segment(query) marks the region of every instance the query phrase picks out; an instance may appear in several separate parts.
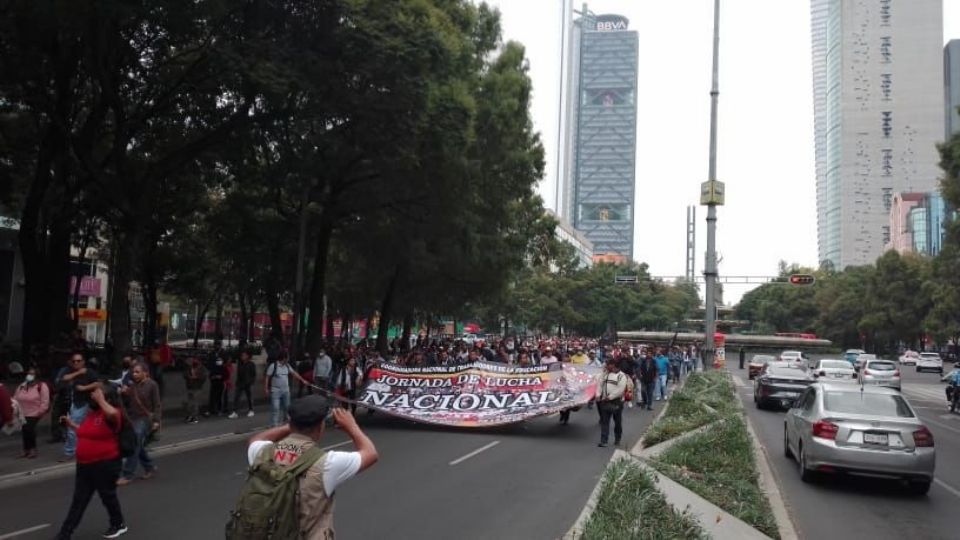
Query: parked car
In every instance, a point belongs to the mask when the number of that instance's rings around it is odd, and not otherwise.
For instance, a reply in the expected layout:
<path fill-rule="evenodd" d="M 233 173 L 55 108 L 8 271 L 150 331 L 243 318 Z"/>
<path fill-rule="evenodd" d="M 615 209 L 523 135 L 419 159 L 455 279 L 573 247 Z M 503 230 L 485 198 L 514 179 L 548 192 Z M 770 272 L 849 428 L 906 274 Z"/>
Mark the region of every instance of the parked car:
<path fill-rule="evenodd" d="M 813 371 L 813 377 L 820 381 L 853 382 L 858 382 L 857 372 L 846 360 L 830 359 L 820 359 L 817 363 Z"/>
<path fill-rule="evenodd" d="M 861 371 L 861 380 L 864 385 L 872 385 L 885 386 L 900 391 L 901 389 L 901 374 L 899 369 L 894 362 L 887 360 L 870 360 L 865 363 L 864 367 Z"/>
<path fill-rule="evenodd" d="M 786 414 L 784 422 L 784 452 L 787 458 L 795 457 L 799 465 L 801 480 L 810 482 L 816 473 L 843 473 L 890 477 L 908 481 L 913 492 L 923 495 L 927 493 L 934 478 L 935 460 L 934 438 L 903 396 L 890 389 L 879 387 L 857 387 L 845 384 L 829 383 L 817 383 L 809 387 Z"/>
<path fill-rule="evenodd" d="M 916 365 L 916 372 L 927 371 L 931 371 L 943 374 L 943 361 L 939 354 L 935 352 L 923 352 L 919 354 L 919 359 Z"/>
<path fill-rule="evenodd" d="M 920 359 L 920 355 L 918 352 L 911 350 L 906 350 L 899 358 L 899 363 L 902 365 L 917 365 L 918 360 Z"/>
<path fill-rule="evenodd" d="M 767 363 L 776 361 L 775 357 L 771 355 L 755 355 L 749 360 L 748 367 L 748 376 L 749 380 L 752 380 L 762 372 Z"/>
<path fill-rule="evenodd" d="M 767 370 L 755 379 L 754 390 L 754 398 L 757 408 L 762 409 L 774 404 L 784 408 L 789 408 L 797 397 L 813 382 L 813 378 L 804 370 L 791 366 L 771 366 Z"/>
<path fill-rule="evenodd" d="M 865 351 L 858 349 L 851 349 L 844 352 L 844 358 L 853 365 L 856 366 L 858 362 L 858 359 L 861 354 L 865 354 Z"/>

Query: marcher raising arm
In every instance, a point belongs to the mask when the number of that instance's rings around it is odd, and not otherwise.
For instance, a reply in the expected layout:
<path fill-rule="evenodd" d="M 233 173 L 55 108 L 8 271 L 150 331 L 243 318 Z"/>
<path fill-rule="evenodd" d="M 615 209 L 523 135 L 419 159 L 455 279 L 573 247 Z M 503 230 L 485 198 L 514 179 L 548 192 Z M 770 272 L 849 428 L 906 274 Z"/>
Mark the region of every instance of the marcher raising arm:
<path fill-rule="evenodd" d="M 367 469 L 378 461 L 379 455 L 373 443 L 365 433 L 361 430 L 352 414 L 347 409 L 341 408 L 334 408 L 333 415 L 337 423 L 347 434 L 352 440 L 357 450 L 361 457 L 360 471 Z"/>

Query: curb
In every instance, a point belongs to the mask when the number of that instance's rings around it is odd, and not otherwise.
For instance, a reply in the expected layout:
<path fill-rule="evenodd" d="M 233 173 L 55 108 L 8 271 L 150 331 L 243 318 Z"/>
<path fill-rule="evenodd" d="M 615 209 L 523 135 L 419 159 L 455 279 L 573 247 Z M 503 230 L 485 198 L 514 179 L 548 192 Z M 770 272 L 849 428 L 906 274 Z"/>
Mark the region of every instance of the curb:
<path fill-rule="evenodd" d="M 780 490 L 778 478 L 773 472 L 769 456 L 766 451 L 760 443 L 752 422 L 744 407 L 740 398 L 736 395 L 736 402 L 743 416 L 749 434 L 758 471 L 758 480 L 761 490 L 765 492 L 773 514 L 782 540 L 795 540 L 799 538 L 798 534 Z"/>
<path fill-rule="evenodd" d="M 673 393 L 680 390 L 685 384 L 689 376 L 689 372 L 686 377 L 681 380 L 680 384 L 676 385 L 670 395 L 667 399 L 664 406 L 644 431 L 634 446 L 629 453 L 634 456 L 638 456 L 644 451 L 643 442 L 644 438 L 647 432 L 652 427 L 657 424 L 666 413 L 670 406 L 671 400 Z"/>
<path fill-rule="evenodd" d="M 671 439 L 666 440 L 653 446 L 643 449 L 639 453 L 631 452 L 631 454 L 638 458 L 647 459 L 653 458 L 658 456 L 676 444 L 687 439 L 701 434 L 725 421 L 725 419 L 719 419 L 708 423 L 693 430 L 684 433 Z"/>
<path fill-rule="evenodd" d="M 209 447 L 245 439 L 252 433 L 266 429 L 263 425 L 248 430 L 226 433 L 182 441 L 150 448 L 151 454 L 155 457 L 159 457 L 176 454 L 192 450 Z M 0 490 L 35 482 L 67 476 L 75 470 L 76 465 L 72 463 L 63 463 L 38 468 L 28 471 L 7 474 L 0 477 Z"/>
<path fill-rule="evenodd" d="M 601 472 L 599 480 L 590 495 L 585 505 L 574 524 L 567 533 L 562 536 L 562 540 L 575 540 L 579 538 L 582 533 L 584 526 L 595 509 L 600 493 L 604 475 L 606 471 L 612 463 L 624 455 L 628 455 L 623 450 L 616 449 L 607 463 Z"/>

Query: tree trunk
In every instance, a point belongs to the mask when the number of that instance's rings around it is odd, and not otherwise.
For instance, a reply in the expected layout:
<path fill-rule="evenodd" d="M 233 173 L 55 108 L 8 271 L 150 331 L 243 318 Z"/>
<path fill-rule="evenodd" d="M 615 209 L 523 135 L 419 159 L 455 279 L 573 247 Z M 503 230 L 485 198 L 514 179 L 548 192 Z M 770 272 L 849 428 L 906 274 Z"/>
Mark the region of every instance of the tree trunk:
<path fill-rule="evenodd" d="M 309 318 L 306 333 L 306 349 L 313 357 L 318 353 L 323 341 L 323 320 L 325 288 L 325 282 L 332 231 L 332 224 L 327 216 L 327 210 L 324 210 L 319 223 L 317 243 L 309 301 L 309 312 L 314 315 Z"/>
<path fill-rule="evenodd" d="M 199 348 L 199 340 L 205 319 L 210 306 L 212 302 L 212 297 L 202 307 L 198 302 L 197 307 L 197 314 L 194 332 L 194 348 Z"/>
<path fill-rule="evenodd" d="M 71 234 L 69 219 L 54 221 L 51 230 L 47 260 L 50 273 L 48 287 L 49 331 L 48 336 L 54 337 L 67 334 L 74 328 L 69 311 L 69 281 L 71 273 L 70 266 L 70 256 Z"/>
<path fill-rule="evenodd" d="M 386 356 L 387 350 L 389 329 L 391 320 L 396 288 L 400 277 L 401 271 L 400 266 L 397 265 L 389 282 L 381 305 L 376 346 L 381 355 Z"/>
<path fill-rule="evenodd" d="M 267 295 L 267 306 L 271 324 L 271 330 L 270 334 L 282 343 L 284 338 L 283 331 L 281 314 L 279 304 L 279 297 L 276 292 L 272 292 Z"/>
<path fill-rule="evenodd" d="M 214 342 L 218 344 L 222 344 L 224 335 L 222 326 L 223 312 L 223 304 L 222 299 L 218 297 L 216 303 L 216 311 L 214 325 L 215 323 L 214 334 Z"/>
<path fill-rule="evenodd" d="M 344 313 L 342 316 L 341 333 L 341 340 L 352 340 L 352 334 L 351 330 L 352 322 L 352 314 L 348 313 Z"/>
<path fill-rule="evenodd" d="M 111 317 L 111 339 L 117 355 L 123 355 L 132 348 L 131 337 L 129 302 L 130 260 L 128 248 L 128 239 L 122 238 L 117 242 L 118 251 L 115 261 L 115 265 L 111 270 L 114 275 L 114 281 L 110 307 Z"/>
<path fill-rule="evenodd" d="M 414 323 L 414 319 L 412 314 L 408 314 L 403 317 L 402 325 L 403 324 L 402 334 L 401 349 L 403 352 L 409 351 L 410 347 L 411 330 Z"/>
<path fill-rule="evenodd" d="M 248 339 L 248 327 L 247 323 L 248 317 L 247 305 L 245 295 L 243 292 L 238 294 L 238 301 L 240 309 L 240 323 L 238 331 L 238 343 L 240 347 L 246 346 Z"/>
<path fill-rule="evenodd" d="M 157 343 L 157 316 L 158 306 L 156 277 L 148 264 L 144 274 L 144 281 L 141 288 L 141 292 L 144 308 L 144 317 L 142 333 L 143 337 L 143 344 L 146 349 L 153 348 Z"/>
<path fill-rule="evenodd" d="M 304 283 L 306 268 L 306 257 L 309 214 L 308 209 L 310 189 L 310 184 L 305 184 L 302 192 L 299 223 L 297 263 L 295 280 L 294 323 L 294 350 L 295 358 L 302 358 L 304 345 L 304 334 L 305 328 L 304 319 L 306 314 L 305 287 Z"/>

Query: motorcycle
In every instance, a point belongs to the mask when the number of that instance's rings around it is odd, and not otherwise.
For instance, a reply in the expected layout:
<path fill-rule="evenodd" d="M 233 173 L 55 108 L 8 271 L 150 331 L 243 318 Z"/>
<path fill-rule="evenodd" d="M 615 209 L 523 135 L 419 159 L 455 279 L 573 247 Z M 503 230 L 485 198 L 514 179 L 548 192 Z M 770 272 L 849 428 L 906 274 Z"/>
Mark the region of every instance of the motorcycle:
<path fill-rule="evenodd" d="M 960 392 L 956 391 L 957 386 L 952 383 L 946 387 L 946 394 L 950 412 L 957 412 L 958 407 L 960 407 Z"/>

